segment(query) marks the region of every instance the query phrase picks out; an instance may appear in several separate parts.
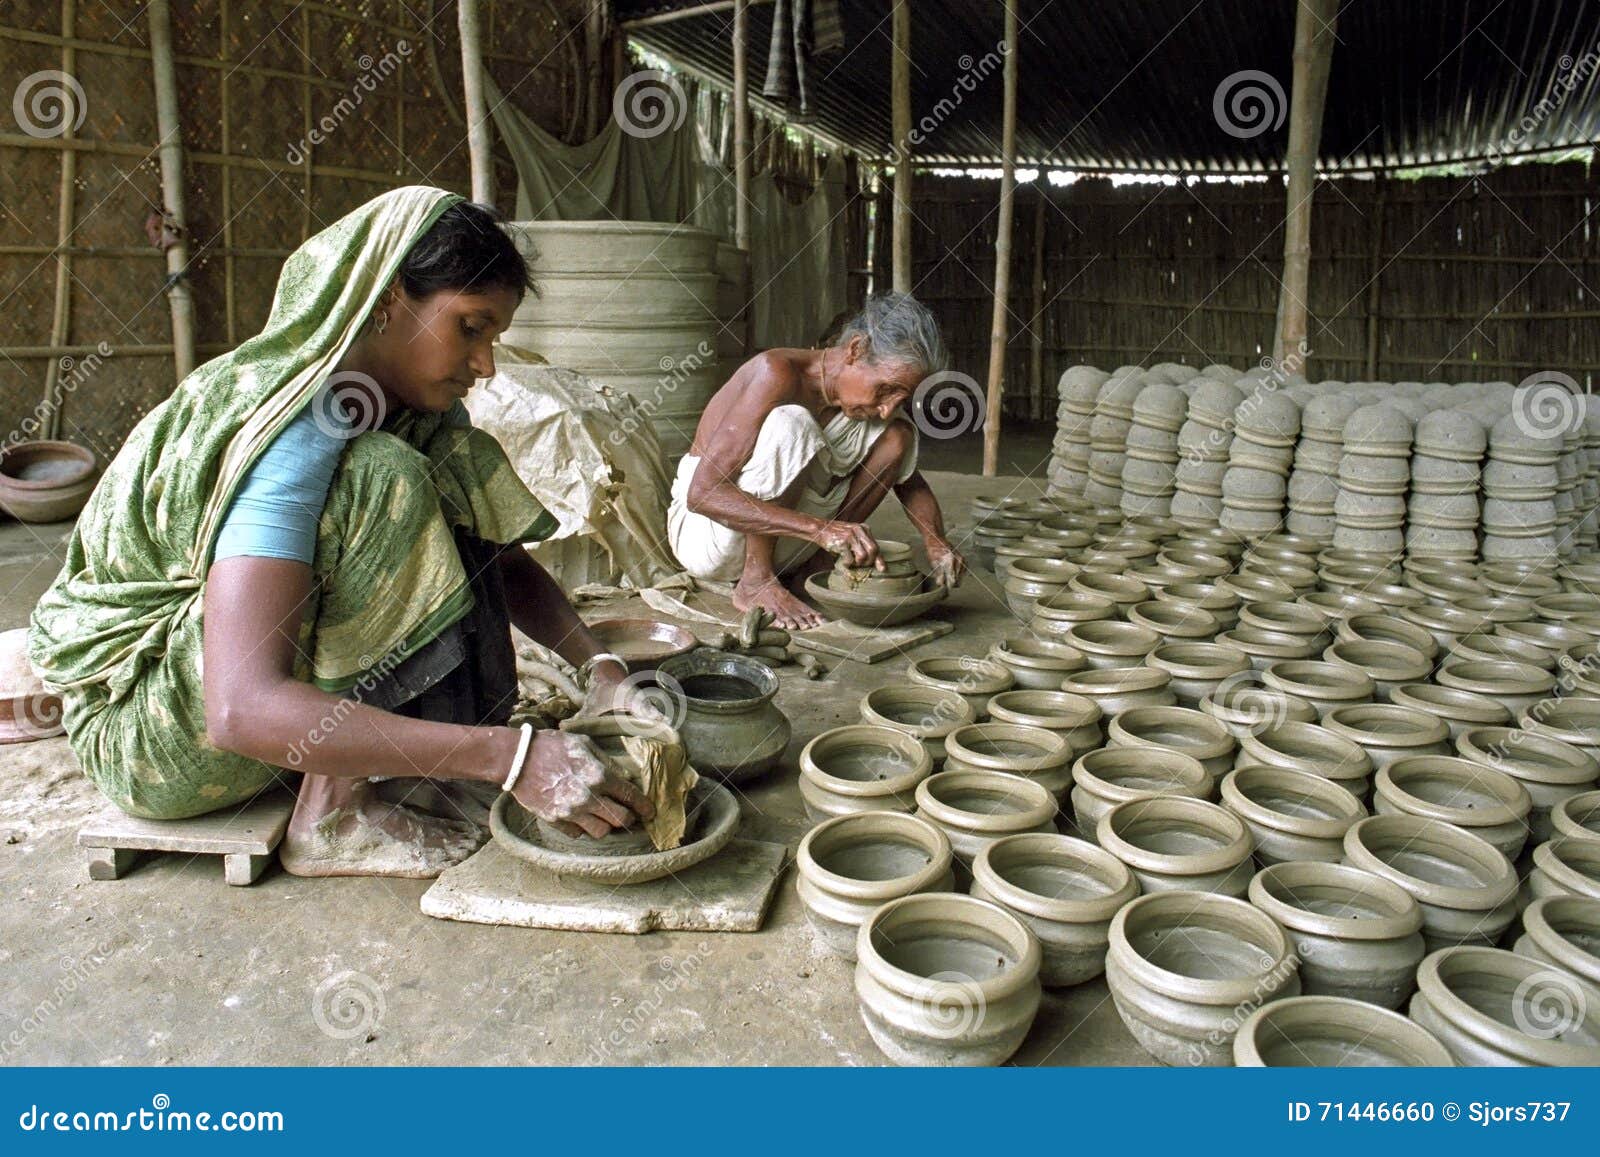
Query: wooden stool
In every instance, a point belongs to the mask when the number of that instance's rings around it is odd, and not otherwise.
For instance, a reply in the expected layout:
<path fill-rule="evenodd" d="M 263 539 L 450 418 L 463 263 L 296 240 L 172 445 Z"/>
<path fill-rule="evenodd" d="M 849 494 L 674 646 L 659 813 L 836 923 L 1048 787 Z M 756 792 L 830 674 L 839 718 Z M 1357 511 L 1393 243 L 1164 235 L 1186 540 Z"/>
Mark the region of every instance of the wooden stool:
<path fill-rule="evenodd" d="M 77 836 L 77 845 L 87 850 L 89 875 L 93 880 L 116 880 L 130 870 L 143 851 L 222 855 L 225 881 L 231 885 L 250 885 L 264 872 L 284 834 L 295 804 L 292 797 L 276 791 L 239 806 L 198 817 L 179 820 L 151 820 L 128 816 L 111 804 L 82 827 Z"/>

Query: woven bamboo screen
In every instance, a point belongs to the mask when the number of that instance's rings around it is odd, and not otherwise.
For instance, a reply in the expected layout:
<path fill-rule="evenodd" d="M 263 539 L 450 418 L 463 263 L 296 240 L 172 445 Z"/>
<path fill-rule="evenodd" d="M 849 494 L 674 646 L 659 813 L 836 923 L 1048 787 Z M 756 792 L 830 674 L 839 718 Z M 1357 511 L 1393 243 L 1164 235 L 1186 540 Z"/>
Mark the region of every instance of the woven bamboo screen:
<path fill-rule="evenodd" d="M 1591 386 L 1600 376 L 1600 231 L 1592 228 L 1595 188 L 1586 165 L 1521 165 L 1478 178 L 1344 180 L 1320 183 L 1315 203 L 1308 376 L 1313 380 L 1517 380 L 1539 370 L 1560 370 Z M 1106 181 L 1088 180 L 1047 190 L 1044 307 L 1035 318 L 1031 286 L 1037 185 L 1019 187 L 1014 239 L 1006 409 L 1013 417 L 1053 417 L 1056 379 L 1068 365 L 1222 361 L 1246 369 L 1271 353 L 1282 257 L 1283 188 L 1280 183 L 1112 186 Z M 915 292 L 940 315 L 958 368 L 983 381 L 988 359 L 997 187 L 993 182 L 926 176 L 918 178 L 914 216 Z M 1029 344 L 1035 325 L 1043 330 L 1043 382 L 1029 382 Z M 888 285 L 884 237 L 879 235 L 876 285 Z"/>
<path fill-rule="evenodd" d="M 455 4 L 441 0 L 186 0 L 171 6 L 185 160 L 190 266 L 201 360 L 257 332 L 268 314 L 280 263 L 303 239 L 387 188 L 422 182 L 468 193 L 469 165 L 459 110 L 460 60 Z M 162 205 L 149 33 L 144 6 L 86 0 L 8 0 L 0 11 L 0 94 L 8 98 L 39 72 L 65 71 L 81 93 L 82 122 L 67 136 L 30 131 L 0 102 L 0 403 L 0 432 L 33 431 L 50 381 L 59 400 L 59 433 L 111 456 L 133 425 L 175 385 L 163 255 L 146 239 L 145 218 Z M 484 0 L 487 62 L 499 85 L 546 128 L 569 140 L 582 134 L 584 0 Z M 499 157 L 496 203 L 513 204 L 515 171 Z M 67 244 L 59 248 L 63 164 L 76 166 L 65 222 Z M 68 308 L 57 316 L 58 281 Z"/>

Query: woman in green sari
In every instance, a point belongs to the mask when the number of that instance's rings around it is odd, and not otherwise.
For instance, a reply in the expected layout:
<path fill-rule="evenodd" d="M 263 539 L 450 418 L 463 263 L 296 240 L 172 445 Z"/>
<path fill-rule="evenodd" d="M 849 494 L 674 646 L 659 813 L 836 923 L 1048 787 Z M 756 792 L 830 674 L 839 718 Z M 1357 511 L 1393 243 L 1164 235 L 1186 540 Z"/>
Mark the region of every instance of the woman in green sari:
<path fill-rule="evenodd" d="M 291 873 L 432 876 L 482 843 L 481 827 L 390 801 L 435 779 L 512 790 L 521 805 L 570 832 L 599 836 L 649 815 L 649 801 L 606 769 L 585 739 L 506 726 L 517 691 L 509 623 L 577 665 L 589 681 L 589 710 L 613 707 L 627 671 L 594 640 L 550 576 L 521 548 L 556 528 L 492 438 L 472 427 L 461 402 L 474 381 L 494 374 L 492 342 L 509 324 L 530 279 L 525 261 L 489 212 L 438 189 L 412 186 L 382 195 L 309 240 L 287 259 L 264 332 L 194 371 L 132 431 L 79 517 L 62 571 L 33 614 L 29 656 L 44 679 L 64 695 L 66 733 L 88 777 L 118 806 L 137 817 L 184 818 L 239 804 L 274 783 L 284 767 L 304 773 L 280 858 Z"/>

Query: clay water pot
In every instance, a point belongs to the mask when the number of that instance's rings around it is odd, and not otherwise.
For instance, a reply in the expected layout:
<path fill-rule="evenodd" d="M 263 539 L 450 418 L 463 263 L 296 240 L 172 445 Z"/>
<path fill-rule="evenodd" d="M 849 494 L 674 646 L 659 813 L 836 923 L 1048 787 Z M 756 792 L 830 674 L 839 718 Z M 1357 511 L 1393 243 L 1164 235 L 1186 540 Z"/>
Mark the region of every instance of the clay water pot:
<path fill-rule="evenodd" d="M 1481 616 L 1452 607 L 1425 606 L 1402 608 L 1399 613 L 1401 619 L 1428 632 L 1438 648 L 1448 653 L 1464 635 L 1484 630 L 1489 626 L 1488 621 Z"/>
<path fill-rule="evenodd" d="M 1238 767 L 1262 766 L 1310 774 L 1335 784 L 1359 802 L 1366 799 L 1374 768 L 1372 762 L 1359 744 L 1321 725 L 1291 721 L 1264 729 L 1241 740 L 1235 762 Z"/>
<path fill-rule="evenodd" d="M 1399 1008 L 1414 990 L 1416 967 L 1427 951 L 1421 933 L 1423 912 L 1414 897 L 1394 881 L 1339 863 L 1290 862 L 1267 867 L 1250 882 L 1249 900 L 1287 930 L 1300 962 L 1301 984 L 1308 994 L 1353 999 L 1390 1009 Z"/>
<path fill-rule="evenodd" d="M 1227 557 L 1205 549 L 1177 546 L 1158 552 L 1157 559 L 1162 564 L 1191 571 L 1197 579 L 1217 578 L 1232 573 L 1235 568 L 1233 562 Z"/>
<path fill-rule="evenodd" d="M 95 455 L 88 449 L 68 441 L 34 440 L 13 443 L 0 451 L 0 508 L 20 522 L 31 523 L 56 522 L 71 518 L 83 508 L 95 486 L 98 474 Z"/>
<path fill-rule="evenodd" d="M 1107 719 L 1126 710 L 1143 706 L 1167 706 L 1176 704 L 1176 695 L 1170 687 L 1171 673 L 1141 666 L 1103 670 L 1090 670 L 1076 673 L 1061 681 L 1062 690 L 1094 701 L 1101 709 L 1103 717 Z"/>
<path fill-rule="evenodd" d="M 1208 612 L 1215 617 L 1221 629 L 1230 629 L 1237 623 L 1239 607 L 1243 604 L 1237 593 L 1215 583 L 1207 582 L 1188 582 L 1154 590 L 1155 597 L 1159 601 L 1188 605 Z"/>
<path fill-rule="evenodd" d="M 945 835 L 935 826 L 913 815 L 867 811 L 828 819 L 810 830 L 803 838 L 796 853 L 798 894 L 806 914 L 824 947 L 833 954 L 854 961 L 859 927 L 885 902 L 915 893 L 950 891 L 954 885 L 951 848 Z"/>
<path fill-rule="evenodd" d="M 1451 1067 L 1455 1063 L 1443 1044 L 1417 1024 L 1398 1013 L 1355 1000 L 1329 996 L 1308 995 L 1276 1001 L 1255 1010 L 1240 1027 L 1233 1044 L 1234 1064 L 1239 1067 Z"/>
<path fill-rule="evenodd" d="M 976 722 L 977 716 L 970 703 L 959 693 L 917 684 L 898 684 L 876 688 L 865 695 L 860 702 L 860 714 L 864 723 L 892 728 L 919 740 L 936 769 L 942 765 L 945 753 L 944 738 L 958 727 Z"/>
<path fill-rule="evenodd" d="M 970 896 L 934 893 L 902 897 L 882 905 L 863 923 L 858 934 L 855 987 L 864 1023 L 874 1041 L 889 1059 L 900 1065 L 987 1066 L 1002 1064 L 1021 1045 L 1037 1013 L 1041 996 L 1039 973 L 1042 953 L 1036 937 L 1020 919 L 998 906 Z"/>
<path fill-rule="evenodd" d="M 1380 609 L 1377 603 L 1354 591 L 1336 590 L 1332 591 L 1315 591 L 1298 596 L 1297 603 L 1318 613 L 1331 623 L 1359 614 L 1377 613 Z"/>
<path fill-rule="evenodd" d="M 1420 606 L 1428 601 L 1422 593 L 1394 582 L 1374 582 L 1360 588 L 1362 594 L 1379 603 L 1391 617 L 1403 608 Z"/>
<path fill-rule="evenodd" d="M 1011 562 L 1003 588 L 1007 603 L 1013 614 L 1024 621 L 1031 618 L 1035 606 L 1039 599 L 1062 593 L 1070 580 L 1081 572 L 1079 564 L 1062 560 L 1039 558 L 1022 558 Z"/>
<path fill-rule="evenodd" d="M 1144 893 L 1181 890 L 1244 896 L 1254 869 L 1251 857 L 1255 844 L 1248 828 L 1238 816 L 1214 804 L 1190 798 L 1158 797 L 1130 800 L 1116 805 L 1097 820 L 1095 842 L 1131 868 Z"/>
<path fill-rule="evenodd" d="M 1564 969 L 1600 992 L 1600 900 L 1571 896 L 1549 896 L 1533 902 L 1522 912 L 1523 933 L 1511 950 L 1516 954 Z"/>
<path fill-rule="evenodd" d="M 1045 987 L 1064 987 L 1083 983 L 1104 973 L 1110 923 L 1116 912 L 1139 894 L 1139 885 L 1128 868 L 1111 854 L 1087 842 L 1062 835 L 1026 834 L 1001 838 L 982 849 L 974 861 L 972 895 L 1005 908 L 1029 926 L 1038 939 L 1043 953 L 1039 979 Z"/>
<path fill-rule="evenodd" d="M 1342 840 L 1351 825 L 1368 814 L 1365 806 L 1346 789 L 1329 780 L 1310 773 L 1263 766 L 1249 766 L 1229 772 L 1221 782 L 1221 805 L 1237 816 L 1248 826 L 1254 840 L 1256 861 L 1263 866 L 1290 861 L 1338 862 L 1342 856 Z"/>
<path fill-rule="evenodd" d="M 1022 689 L 1053 690 L 1058 689 L 1063 678 L 1088 666 L 1086 657 L 1069 643 L 1019 636 L 1007 639 L 991 648 L 987 657 L 1011 671 L 1014 686 Z"/>
<path fill-rule="evenodd" d="M 1514 862 L 1528 838 L 1528 817 L 1533 803 L 1525 788 L 1509 776 L 1468 760 L 1444 756 L 1417 756 L 1397 760 L 1376 774 L 1374 785 L 1374 810 L 1378 815 L 1401 814 L 1442 821 L 1481 837 Z"/>
<path fill-rule="evenodd" d="M 1480 726 L 1505 724 L 1511 722 L 1511 711 L 1491 697 L 1457 689 L 1441 687 L 1431 683 L 1412 683 L 1399 685 L 1391 693 L 1391 704 L 1435 716 L 1446 724 L 1452 743 L 1467 731 Z"/>
<path fill-rule="evenodd" d="M 1323 727 L 1358 745 L 1376 769 L 1386 767 L 1396 759 L 1411 755 L 1449 755 L 1448 729 L 1443 721 L 1419 710 L 1383 704 L 1363 704 L 1335 708 L 1324 717 Z"/>
<path fill-rule="evenodd" d="M 1268 728 L 1278 726 L 1285 722 L 1313 722 L 1318 718 L 1316 710 L 1309 702 L 1274 689 L 1241 680 L 1204 697 L 1200 705 L 1200 710 L 1218 720 L 1239 741 Z"/>
<path fill-rule="evenodd" d="M 790 721 L 772 701 L 778 689 L 777 675 L 769 668 L 747 657 L 704 648 L 662 662 L 658 670 L 665 687 L 673 686 L 666 679 L 674 680 L 681 695 L 682 722 L 677 725 L 691 765 L 700 773 L 735 785 L 754 778 L 777 766 L 791 735 Z"/>
<path fill-rule="evenodd" d="M 1495 944 L 1516 914 L 1517 876 L 1509 860 L 1485 840 L 1440 821 L 1405 815 L 1378 815 L 1355 823 L 1345 837 L 1345 863 L 1391 880 L 1413 895 L 1423 910 L 1423 937 L 1430 951 L 1459 944 Z"/>
<path fill-rule="evenodd" d="M 814 821 L 864 811 L 910 812 L 916 807 L 915 787 L 933 771 L 932 761 L 917 738 L 893 728 L 856 723 L 823 732 L 807 743 L 800 754 L 799 788 L 808 817 Z"/>
<path fill-rule="evenodd" d="M 1146 665 L 1155 669 L 1168 671 L 1172 678 L 1170 683 L 1179 704 L 1186 708 L 1197 708 L 1201 700 L 1218 689 L 1228 678 L 1250 669 L 1250 660 L 1242 651 L 1224 644 L 1196 642 L 1166 643 L 1152 651 L 1146 660 Z"/>
<path fill-rule="evenodd" d="M 1516 715 L 1544 698 L 1555 688 L 1555 678 L 1549 672 L 1528 664 L 1519 663 L 1453 659 L 1442 664 L 1434 676 L 1438 685 L 1494 697 Z"/>
<path fill-rule="evenodd" d="M 1547 651 L 1526 642 L 1506 636 L 1473 632 L 1461 637 L 1451 651 L 1451 660 L 1459 662 L 1514 662 L 1548 671 L 1554 670 L 1556 663 Z"/>
<path fill-rule="evenodd" d="M 1116 604 L 1101 596 L 1068 591 L 1037 601 L 1033 615 L 1029 622 L 1029 631 L 1037 637 L 1046 640 L 1065 641 L 1067 631 L 1076 624 L 1116 618 Z"/>
<path fill-rule="evenodd" d="M 1198 760 L 1214 778 L 1231 769 L 1237 744 L 1235 737 L 1218 721 L 1198 710 L 1180 707 L 1141 707 L 1122 712 L 1112 717 L 1107 725 L 1107 743 L 1113 747 L 1151 747 L 1178 750 Z"/>
<path fill-rule="evenodd" d="M 1593 635 L 1568 623 L 1539 621 L 1520 622 L 1496 624 L 1493 629 L 1494 634 L 1534 646 L 1545 652 L 1548 657 L 1547 661 L 1537 664 L 1549 669 L 1559 662 L 1561 656 L 1568 654 L 1575 648 L 1593 643 Z"/>
<path fill-rule="evenodd" d="M 1109 573 L 1086 569 L 1067 584 L 1070 590 L 1082 594 L 1088 594 L 1110 599 L 1120 613 L 1127 607 L 1145 601 L 1151 597 L 1150 590 L 1144 583 L 1120 573 Z M 1118 572 L 1126 566 L 1125 556 L 1118 556 L 1110 563 Z"/>
<path fill-rule="evenodd" d="M 1552 838 L 1567 839 L 1588 839 L 1600 841 L 1600 791 L 1592 791 L 1566 798 L 1551 809 Z"/>
<path fill-rule="evenodd" d="M 1106 963 L 1107 984 L 1121 1019 L 1142 1048 L 1163 1064 L 1224 1067 L 1232 1062 L 1232 1041 L 1243 1014 L 1273 1000 L 1299 994 L 1298 964 L 1286 933 L 1270 916 L 1239 899 L 1211 894 L 1168 892 L 1143 896 L 1130 902 L 1112 919 Z"/>
<path fill-rule="evenodd" d="M 1011 689 L 1014 685 L 1014 677 L 1006 667 L 991 660 L 962 656 L 958 657 L 934 657 L 915 660 L 908 667 L 910 682 L 944 691 L 952 691 L 963 696 L 971 706 L 978 720 L 985 718 L 989 699 L 995 694 Z"/>
<path fill-rule="evenodd" d="M 1418 991 L 1408 1007 L 1411 1019 L 1438 1037 L 1459 1064 L 1475 1066 L 1594 1066 L 1600 1063 L 1600 995 L 1561 969 L 1505 951 L 1486 947 L 1454 947 L 1431 953 L 1418 968 Z"/>
<path fill-rule="evenodd" d="M 1515 728 L 1481 727 L 1466 731 L 1456 742 L 1456 753 L 1463 758 L 1507 774 L 1521 783 L 1532 799 L 1532 810 L 1528 817 L 1530 843 L 1540 843 L 1552 837 L 1551 809 L 1567 798 L 1593 790 L 1600 773 L 1600 766 L 1583 750 L 1546 736 Z"/>
<path fill-rule="evenodd" d="M 943 771 L 926 779 L 916 788 L 917 814 L 941 828 L 950 840 L 956 857 L 957 884 L 964 889 L 970 882 L 970 865 L 979 850 L 990 842 L 1003 836 L 1029 832 L 1054 833 L 1059 804 L 1054 794 L 1043 785 L 1023 777 L 995 771 Z"/>
<path fill-rule="evenodd" d="M 1071 784 L 1070 766 L 1073 756 L 1071 747 L 1064 736 L 1046 729 L 1021 725 L 991 722 L 958 728 L 946 737 L 946 771 L 989 771 L 1009 773 L 1041 784 L 1061 803 L 1065 803 Z"/>
<path fill-rule="evenodd" d="M 1265 601 L 1291 601 L 1298 595 L 1297 590 L 1287 582 L 1275 576 L 1257 573 L 1234 573 L 1220 577 L 1219 584 L 1235 593 L 1244 604 Z"/>
<path fill-rule="evenodd" d="M 1325 661 L 1346 666 L 1369 676 L 1375 685 L 1374 699 L 1380 703 L 1388 703 L 1396 686 L 1425 679 L 1432 671 L 1432 661 L 1422 652 L 1399 642 L 1360 641 L 1334 643 L 1322 653 Z"/>
<path fill-rule="evenodd" d="M 1525 880 L 1521 899 L 1524 906 L 1544 897 L 1570 895 L 1600 901 L 1600 841 L 1581 839 L 1557 839 L 1540 844 L 1533 849 L 1531 869 Z"/>
<path fill-rule="evenodd" d="M 1262 681 L 1265 686 L 1297 697 L 1312 705 L 1320 718 L 1336 707 L 1370 702 L 1377 690 L 1370 676 L 1347 665 L 1314 660 L 1289 660 L 1270 664 L 1263 673 Z"/>
<path fill-rule="evenodd" d="M 1165 641 L 1209 641 L 1223 628 L 1217 617 L 1195 605 L 1159 599 L 1153 599 L 1127 609 L 1127 620 L 1131 623 L 1153 630 Z"/>
<path fill-rule="evenodd" d="M 1534 612 L 1541 619 L 1551 622 L 1560 622 L 1579 617 L 1585 617 L 1600 613 L 1600 594 L 1584 593 L 1554 593 L 1535 598 L 1533 605 Z M 1525 595 L 1529 592 L 1525 589 L 1520 592 Z"/>
<path fill-rule="evenodd" d="M 1301 637 L 1325 646 L 1331 639 L 1326 620 L 1322 615 L 1293 601 L 1277 601 L 1267 600 L 1241 606 L 1239 626 Z"/>
<path fill-rule="evenodd" d="M 1534 733 L 1564 742 L 1581 750 L 1591 758 L 1600 760 L 1600 699 L 1578 694 L 1569 694 L 1557 699 L 1545 699 L 1521 712 L 1516 719 L 1521 727 Z M 1485 724 L 1505 725 L 1509 720 L 1492 720 Z"/>
<path fill-rule="evenodd" d="M 1207 800 L 1214 789 L 1214 781 L 1197 759 L 1174 750 L 1107 747 L 1083 754 L 1073 765 L 1071 799 L 1076 829 L 1080 837 L 1091 842 L 1098 842 L 1098 821 L 1115 806 L 1133 800 L 1169 796 Z"/>
<path fill-rule="evenodd" d="M 1465 597 L 1458 600 L 1457 605 L 1462 609 L 1481 614 L 1493 623 L 1523 621 L 1533 617 L 1532 600 L 1511 596 L 1490 594 Z"/>
<path fill-rule="evenodd" d="M 1136 667 L 1142 665 L 1146 656 L 1160 644 L 1161 640 L 1155 631 L 1128 622 L 1113 620 L 1101 620 L 1072 626 L 1065 632 L 1064 640 L 1084 654 L 1090 668 L 1104 670 Z"/>
<path fill-rule="evenodd" d="M 1102 711 L 1097 703 L 1082 696 L 1060 691 L 1015 690 L 998 694 L 989 701 L 990 718 L 997 723 L 1044 729 L 1060 736 L 1067 743 L 1072 759 L 1102 745 Z"/>

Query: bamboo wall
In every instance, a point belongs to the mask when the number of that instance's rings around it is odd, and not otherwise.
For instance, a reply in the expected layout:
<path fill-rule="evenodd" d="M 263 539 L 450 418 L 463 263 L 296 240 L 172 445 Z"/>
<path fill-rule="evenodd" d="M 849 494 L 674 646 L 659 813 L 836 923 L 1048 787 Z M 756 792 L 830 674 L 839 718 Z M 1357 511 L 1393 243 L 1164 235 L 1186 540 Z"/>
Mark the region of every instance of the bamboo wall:
<path fill-rule="evenodd" d="M 1305 372 L 1312 380 L 1518 380 L 1535 371 L 1560 370 L 1592 386 L 1600 373 L 1600 229 L 1593 228 L 1596 189 L 1586 165 L 1508 167 L 1486 177 L 1323 181 L 1316 194 L 1312 246 L 1310 359 Z M 1049 190 L 1044 212 L 1044 307 L 1035 318 L 1032 274 L 1038 187 L 1018 187 L 1005 412 L 1016 418 L 1054 418 L 1056 380 L 1067 365 L 1222 361 L 1245 369 L 1271 353 L 1282 261 L 1281 183 L 1113 186 L 1106 180 L 1085 180 Z M 997 183 L 918 175 L 913 243 L 917 295 L 935 309 L 945 327 L 957 367 L 982 382 L 987 371 Z M 1029 381 L 1029 341 L 1035 325 L 1043 331 L 1043 382 Z M 887 245 L 879 234 L 875 285 L 888 286 Z"/>

